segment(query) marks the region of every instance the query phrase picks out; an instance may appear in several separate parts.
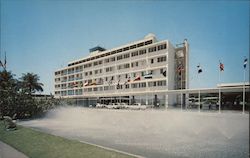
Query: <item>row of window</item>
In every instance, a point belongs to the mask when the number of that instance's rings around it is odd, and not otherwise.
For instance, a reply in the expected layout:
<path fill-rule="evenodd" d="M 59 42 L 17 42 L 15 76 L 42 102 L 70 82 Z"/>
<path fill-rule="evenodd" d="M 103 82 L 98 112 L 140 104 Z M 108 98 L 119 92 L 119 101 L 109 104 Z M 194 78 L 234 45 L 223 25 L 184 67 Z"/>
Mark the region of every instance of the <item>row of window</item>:
<path fill-rule="evenodd" d="M 69 74 L 83 71 L 83 66 L 78 66 L 78 67 L 67 69 L 69 70 L 64 70 L 55 72 L 55 75 L 61 75 L 59 74 L 64 75 L 65 75 Z"/>
<path fill-rule="evenodd" d="M 63 70 L 61 71 L 55 72 L 55 75 L 61 74 L 64 75 L 71 74 L 75 72 L 79 72 L 84 70 L 83 69 L 82 66 L 78 66 L 80 67 L 72 68 L 67 70 Z M 130 54 L 126 54 L 118 56 L 116 58 L 114 57 L 106 59 L 105 58 L 105 63 L 112 62 L 116 60 L 120 60 L 122 59 L 129 58 L 130 56 Z M 146 53 L 146 49 L 142 50 L 141 50 L 133 52 L 131 54 L 132 57 L 145 54 Z M 99 65 L 103 63 L 101 59 L 100 61 L 97 61 L 93 63 L 93 66 L 95 66 Z M 160 62 L 166 61 L 166 55 L 165 57 L 160 59 L 158 57 L 157 61 Z M 92 67 L 92 63 L 89 63 L 84 65 L 84 68 L 87 68 Z M 151 47 L 153 48 L 149 48 L 149 52 L 153 52 L 157 50 L 155 49 L 158 47 Z M 165 44 L 161 45 L 160 45 L 161 47 L 160 48 L 166 48 Z M 154 59 L 151 59 L 151 64 L 154 63 Z M 105 71 L 108 72 L 110 71 Z M 159 50 L 159 48 L 157 49 Z M 133 68 L 133 65 L 132 66 Z"/>
<path fill-rule="evenodd" d="M 144 42 L 133 45 L 127 47 L 112 51 L 113 52 L 108 52 L 104 54 L 89 58 L 79 61 L 69 64 L 67 65 L 70 66 L 86 62 L 92 60 L 93 60 L 106 56 L 111 55 L 125 51 L 133 49 L 144 46 L 144 45 L 148 45 L 153 43 L 153 41 L 151 40 Z"/>
<path fill-rule="evenodd" d="M 120 55 L 115 58 L 116 57 L 114 57 L 107 59 L 103 60 L 106 62 L 104 63 L 112 62 L 112 61 L 125 59 L 130 57 L 130 53 L 122 55 Z M 166 47 L 166 44 L 161 44 L 163 45 L 156 46 L 149 48 L 148 49 L 149 54 L 150 52 L 154 52 L 158 50 L 166 49 L 167 45 Z M 141 50 L 137 51 L 131 53 L 131 57 L 137 56 L 140 55 L 146 54 L 146 49 Z M 93 67 L 94 66 L 102 64 L 102 60 L 98 61 L 97 61 L 93 63 Z M 91 67 L 92 65 L 90 62 L 89 64 L 85 64 L 84 67 L 85 68 Z"/>
<path fill-rule="evenodd" d="M 132 67 L 130 68 L 139 67 L 139 65 L 142 66 L 146 66 L 146 60 L 141 60 L 143 61 L 139 61 L 133 62 L 132 61 L 131 66 L 129 65 L 131 64 L 127 63 L 120 65 L 117 66 L 117 70 L 126 69 Z M 93 72 L 96 76 L 96 74 L 100 74 L 102 73 L 102 69 L 96 69 L 98 70 L 89 71 L 84 73 L 86 77 L 87 76 L 93 75 Z M 165 62 L 166 60 L 166 56 L 162 56 L 164 57 L 159 57 L 157 58 L 157 62 Z M 115 67 L 113 66 L 111 67 L 109 67 L 105 68 L 105 72 L 111 72 L 115 70 Z M 150 62 L 151 60 L 151 64 L 153 64 L 155 60 L 156 59 L 151 59 Z"/>

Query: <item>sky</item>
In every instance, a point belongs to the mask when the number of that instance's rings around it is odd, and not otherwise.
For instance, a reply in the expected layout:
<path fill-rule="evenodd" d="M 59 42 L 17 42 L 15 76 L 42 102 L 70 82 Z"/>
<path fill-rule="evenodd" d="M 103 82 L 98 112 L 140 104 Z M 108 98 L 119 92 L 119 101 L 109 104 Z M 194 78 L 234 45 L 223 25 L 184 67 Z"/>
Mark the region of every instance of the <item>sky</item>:
<path fill-rule="evenodd" d="M 56 0 L 0 0 L 1 4 L 0 9 L 1 17 L 0 44 L 1 59 L 3 59 L 5 50 L 7 54 L 7 69 L 16 74 L 16 78 L 20 78 L 23 73 L 32 72 L 40 76 L 40 80 L 44 85 L 44 94 L 53 93 L 54 76 L 54 72 L 62 67 L 66 67 L 68 62 L 87 56 L 90 48 L 99 45 L 109 49 L 129 43 L 143 38 L 149 33 L 154 33 L 158 40 L 168 40 L 174 45 L 182 42 L 186 38 L 190 45 L 190 65 L 189 74 L 190 88 L 208 88 L 215 87 L 219 82 L 219 59 L 224 64 L 225 70 L 221 75 L 220 83 L 224 83 L 243 82 L 244 78 L 243 60 L 245 55 L 249 59 L 249 1 L 180 1 L 132 1 L 128 0 L 124 1 L 112 1 Z M 197 75 L 197 65 L 200 64 L 203 70 L 202 74 Z M 246 80 L 249 81 L 249 61 L 246 71 Z"/>

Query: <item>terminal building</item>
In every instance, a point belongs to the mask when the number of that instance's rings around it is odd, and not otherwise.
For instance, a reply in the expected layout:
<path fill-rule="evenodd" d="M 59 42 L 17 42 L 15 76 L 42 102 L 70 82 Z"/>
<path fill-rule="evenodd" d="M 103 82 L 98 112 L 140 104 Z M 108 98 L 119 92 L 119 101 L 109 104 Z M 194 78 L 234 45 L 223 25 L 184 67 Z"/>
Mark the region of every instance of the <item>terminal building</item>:
<path fill-rule="evenodd" d="M 185 102 L 187 96 L 184 94 L 181 95 L 166 93 L 171 90 L 183 90 L 189 88 L 188 74 L 189 64 L 189 45 L 186 39 L 182 44 L 174 46 L 169 40 L 164 40 L 158 41 L 154 34 L 149 34 L 142 39 L 114 48 L 106 50 L 106 49 L 99 46 L 90 49 L 89 55 L 87 57 L 77 60 L 69 62 L 67 66 L 56 71 L 55 72 L 55 98 L 71 98 L 76 99 L 84 105 L 94 105 L 97 103 L 107 104 L 120 102 L 132 105 L 137 103 L 148 106 L 156 107 L 173 105 L 180 101 Z"/>

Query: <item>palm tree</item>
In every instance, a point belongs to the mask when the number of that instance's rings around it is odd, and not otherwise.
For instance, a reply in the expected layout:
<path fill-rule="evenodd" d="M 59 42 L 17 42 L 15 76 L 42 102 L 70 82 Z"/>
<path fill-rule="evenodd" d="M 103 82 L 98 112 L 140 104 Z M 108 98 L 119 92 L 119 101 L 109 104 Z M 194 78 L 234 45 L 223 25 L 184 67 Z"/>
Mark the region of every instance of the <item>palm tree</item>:
<path fill-rule="evenodd" d="M 39 76 L 37 74 L 29 73 L 25 73 L 27 74 L 22 74 L 22 77 L 20 78 L 24 89 L 27 93 L 28 92 L 29 95 L 32 95 L 30 94 L 37 92 L 35 91 L 39 91 L 42 92 L 43 90 L 42 85 L 43 87 L 43 84 L 39 82 Z"/>
<path fill-rule="evenodd" d="M 15 81 L 14 76 L 10 71 L 2 70 L 4 71 L 0 71 L 0 90 L 5 90 L 9 89 L 16 84 L 16 79 Z"/>

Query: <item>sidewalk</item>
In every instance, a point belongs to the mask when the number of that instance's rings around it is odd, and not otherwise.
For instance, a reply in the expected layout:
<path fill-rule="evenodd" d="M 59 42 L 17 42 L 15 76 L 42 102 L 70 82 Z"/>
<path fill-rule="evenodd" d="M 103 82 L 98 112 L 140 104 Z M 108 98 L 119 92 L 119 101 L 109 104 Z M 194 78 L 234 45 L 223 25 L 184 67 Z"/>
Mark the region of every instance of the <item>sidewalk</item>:
<path fill-rule="evenodd" d="M 22 153 L 18 151 L 12 147 L 0 141 L 0 158 L 28 158 L 27 156 Z"/>

